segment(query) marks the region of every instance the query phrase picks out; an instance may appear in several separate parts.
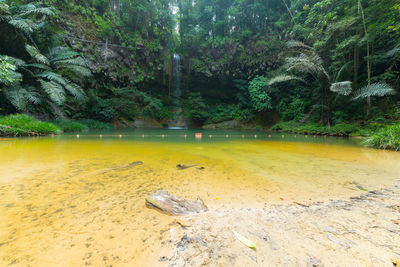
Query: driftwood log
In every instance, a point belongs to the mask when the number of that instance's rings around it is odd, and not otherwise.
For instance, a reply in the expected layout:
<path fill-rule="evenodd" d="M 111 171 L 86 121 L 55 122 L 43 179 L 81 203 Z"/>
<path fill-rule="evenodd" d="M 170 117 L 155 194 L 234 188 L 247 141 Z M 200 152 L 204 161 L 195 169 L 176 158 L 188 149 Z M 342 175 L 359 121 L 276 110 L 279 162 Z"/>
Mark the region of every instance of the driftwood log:
<path fill-rule="evenodd" d="M 160 190 L 146 198 L 146 207 L 153 208 L 163 213 L 170 215 L 184 215 L 189 213 L 194 212 L 198 213 L 207 211 L 208 209 L 204 202 L 199 198 L 196 200 L 188 200 L 172 195 L 168 194 L 168 192 Z"/>

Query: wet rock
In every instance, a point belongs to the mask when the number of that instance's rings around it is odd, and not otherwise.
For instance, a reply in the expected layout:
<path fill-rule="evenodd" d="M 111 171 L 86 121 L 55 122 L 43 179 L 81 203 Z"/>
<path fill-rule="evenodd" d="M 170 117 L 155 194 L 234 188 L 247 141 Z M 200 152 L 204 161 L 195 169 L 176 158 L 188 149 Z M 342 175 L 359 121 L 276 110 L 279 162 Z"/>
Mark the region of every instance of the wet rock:
<path fill-rule="evenodd" d="M 165 256 L 161 256 L 163 257 L 160 257 L 159 261 L 163 262 L 168 261 L 168 258 Z"/>
<path fill-rule="evenodd" d="M 191 164 L 187 165 L 183 164 L 178 164 L 176 167 L 181 170 L 187 169 L 193 167 L 198 166 L 198 164 Z"/>
<path fill-rule="evenodd" d="M 172 195 L 168 194 L 168 192 L 160 190 L 146 198 L 146 207 L 153 208 L 159 211 L 169 215 L 183 215 L 194 212 L 198 213 L 207 211 L 208 209 L 204 202 L 198 197 L 196 201 L 183 199 L 179 197 Z"/>
<path fill-rule="evenodd" d="M 126 164 L 118 166 L 111 168 L 111 170 L 120 170 L 127 169 L 138 166 L 143 165 L 143 162 L 141 161 L 136 161 Z"/>
<path fill-rule="evenodd" d="M 193 222 L 191 222 L 186 220 L 180 219 L 178 219 L 174 221 L 174 222 L 184 228 L 187 228 L 191 226 Z"/>
<path fill-rule="evenodd" d="M 138 118 L 132 123 L 134 124 L 129 123 L 125 123 L 128 125 L 126 126 L 132 126 L 138 128 L 151 128 L 162 129 L 163 127 L 163 125 L 155 120 L 154 119 L 142 118 Z"/>
<path fill-rule="evenodd" d="M 138 166 L 143 165 L 143 162 L 141 161 L 135 161 L 133 162 L 116 166 L 113 167 L 100 170 L 94 173 L 95 174 L 97 173 L 102 174 L 113 171 L 116 171 L 127 170 L 134 167 Z"/>
<path fill-rule="evenodd" d="M 178 243 L 176 247 L 178 250 L 179 251 L 184 251 L 187 245 L 191 243 L 192 243 L 191 237 L 190 239 L 187 235 L 184 235 Z"/>
<path fill-rule="evenodd" d="M 307 262 L 307 267 L 324 267 L 324 266 L 320 260 L 314 257 L 310 257 Z"/>
<path fill-rule="evenodd" d="M 207 247 L 208 245 L 205 238 L 204 238 L 197 237 L 193 238 L 193 241 L 201 245 L 202 246 Z"/>
<path fill-rule="evenodd" d="M 242 125 L 240 121 L 232 120 L 231 121 L 227 121 L 215 124 L 204 125 L 203 128 L 204 129 L 209 129 L 213 130 L 218 129 L 239 129 L 243 126 Z"/>

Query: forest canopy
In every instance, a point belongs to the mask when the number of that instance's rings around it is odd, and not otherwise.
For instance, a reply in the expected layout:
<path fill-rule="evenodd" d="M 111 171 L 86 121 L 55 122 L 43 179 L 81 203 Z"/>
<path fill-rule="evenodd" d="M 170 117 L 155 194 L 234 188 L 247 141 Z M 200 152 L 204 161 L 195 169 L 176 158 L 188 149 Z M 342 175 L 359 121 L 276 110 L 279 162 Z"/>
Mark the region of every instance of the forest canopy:
<path fill-rule="evenodd" d="M 400 0 L 291 0 L 173 0 L 138 1 L 118 0 L 48 0 L 44 1 L 0 0 L 0 110 L 2 114 L 25 113 L 46 119 L 90 119 L 118 123 L 143 118 L 151 118 L 163 123 L 171 122 L 177 110 L 183 109 L 184 119 L 195 125 L 215 123 L 231 120 L 258 124 L 264 127 L 281 121 L 318 124 L 329 127 L 339 123 L 394 122 L 400 118 L 399 92 L 400 84 Z M 174 68 L 179 70 L 179 100 L 174 92 L 177 77 Z M 180 61 L 174 61 L 174 54 L 179 55 Z"/>

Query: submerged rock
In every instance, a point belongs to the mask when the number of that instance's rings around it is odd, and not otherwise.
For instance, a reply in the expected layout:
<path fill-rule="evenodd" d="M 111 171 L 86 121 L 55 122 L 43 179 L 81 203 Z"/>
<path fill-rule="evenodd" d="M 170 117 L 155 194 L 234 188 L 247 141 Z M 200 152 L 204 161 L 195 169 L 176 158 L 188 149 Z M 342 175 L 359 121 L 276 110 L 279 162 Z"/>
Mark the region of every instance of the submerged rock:
<path fill-rule="evenodd" d="M 181 170 L 187 169 L 193 167 L 198 166 L 198 164 L 192 164 L 188 165 L 182 164 L 178 164 L 176 167 Z"/>
<path fill-rule="evenodd" d="M 188 200 L 172 195 L 168 194 L 168 192 L 160 190 L 146 198 L 146 205 L 147 207 L 156 209 L 166 214 L 171 215 L 184 215 L 189 213 L 194 212 L 198 213 L 207 211 L 208 209 L 204 202 L 199 198 L 196 200 Z"/>

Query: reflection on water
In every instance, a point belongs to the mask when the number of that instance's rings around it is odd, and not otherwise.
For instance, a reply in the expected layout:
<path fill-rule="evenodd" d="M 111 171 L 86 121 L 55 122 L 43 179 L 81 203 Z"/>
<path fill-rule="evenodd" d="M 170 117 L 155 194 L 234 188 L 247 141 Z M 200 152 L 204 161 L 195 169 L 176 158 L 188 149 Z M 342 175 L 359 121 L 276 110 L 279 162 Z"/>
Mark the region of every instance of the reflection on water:
<path fill-rule="evenodd" d="M 173 218 L 145 208 L 144 197 L 162 188 L 180 196 L 193 199 L 200 195 L 212 210 L 236 207 L 261 207 L 269 203 L 321 201 L 358 195 L 364 190 L 372 190 L 393 184 L 395 180 L 400 178 L 400 158 L 399 153 L 361 148 L 356 140 L 249 132 L 221 131 L 202 131 L 201 138 L 194 138 L 197 131 L 179 130 L 135 130 L 137 131 L 94 132 L 42 138 L 10 139 L 0 141 L 0 266 L 11 264 L 41 266 L 121 265 L 146 264 L 148 255 L 161 249 L 164 235 Z M 177 169 L 176 164 L 199 164 L 206 169 L 191 168 L 184 170 Z M 143 165 L 128 164 L 135 161 L 143 161 Z"/>

